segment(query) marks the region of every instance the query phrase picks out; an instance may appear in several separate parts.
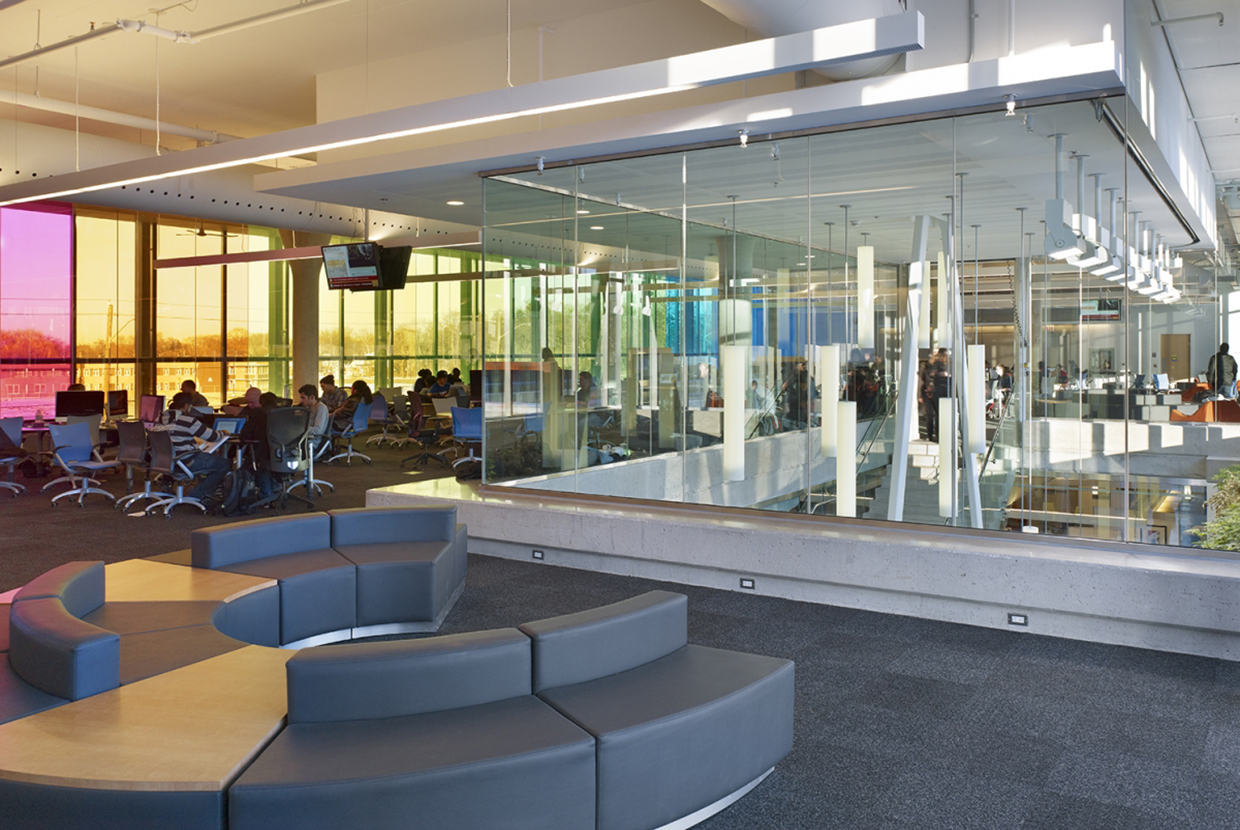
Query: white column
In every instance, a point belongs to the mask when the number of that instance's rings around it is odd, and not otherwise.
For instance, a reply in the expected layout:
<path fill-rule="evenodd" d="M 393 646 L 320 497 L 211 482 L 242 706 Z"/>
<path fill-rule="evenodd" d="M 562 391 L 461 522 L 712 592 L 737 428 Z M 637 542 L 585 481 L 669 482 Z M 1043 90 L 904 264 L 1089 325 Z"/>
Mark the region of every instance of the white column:
<path fill-rule="evenodd" d="M 857 247 L 858 309 L 857 347 L 861 349 L 871 349 L 875 348 L 874 287 L 874 247 L 866 245 Z"/>
<path fill-rule="evenodd" d="M 925 262 L 931 217 L 924 215 L 915 218 L 905 313 L 906 325 L 902 346 L 902 355 L 899 379 L 895 446 L 893 456 L 890 497 L 887 520 L 902 521 L 905 492 L 909 461 L 909 446 L 911 435 L 917 431 L 918 368 L 917 351 L 922 293 L 928 290 Z"/>
<path fill-rule="evenodd" d="M 937 264 L 938 268 L 937 273 L 936 299 L 938 318 L 938 325 L 936 329 L 936 346 L 940 348 L 951 347 L 951 329 L 949 321 L 949 308 L 951 304 L 950 279 L 947 260 L 944 252 L 940 251 L 938 255 Z"/>
<path fill-rule="evenodd" d="M 986 372 L 984 367 L 985 346 L 980 344 L 967 346 L 967 357 L 965 398 L 966 416 L 965 423 L 968 433 L 966 437 L 967 451 L 971 453 L 984 453 L 986 449 L 986 434 L 984 413 Z"/>
<path fill-rule="evenodd" d="M 924 260 L 910 264 L 910 270 L 916 266 L 923 276 L 923 288 L 920 292 L 918 336 L 917 348 L 929 349 L 932 344 L 931 305 L 931 295 L 928 276 L 928 263 Z M 910 286 L 912 281 L 910 277 Z"/>
<path fill-rule="evenodd" d="M 955 454 L 957 429 L 956 424 L 954 400 L 946 396 L 938 399 L 939 448 L 939 515 L 944 518 L 953 517 L 957 482 L 957 467 Z"/>
<path fill-rule="evenodd" d="M 817 360 L 816 375 L 821 385 L 822 402 L 821 411 L 821 448 L 823 457 L 828 458 L 837 456 L 837 409 L 832 405 L 839 401 L 840 379 L 840 345 L 817 346 Z"/>
<path fill-rule="evenodd" d="M 836 408 L 838 454 L 836 464 L 836 515 L 842 517 L 856 517 L 856 401 L 838 401 Z"/>
<path fill-rule="evenodd" d="M 723 416 L 724 460 L 724 479 L 728 481 L 740 481 L 745 479 L 745 406 L 749 357 L 749 347 L 745 345 L 723 345 L 720 350 L 722 362 L 724 410 Z"/>

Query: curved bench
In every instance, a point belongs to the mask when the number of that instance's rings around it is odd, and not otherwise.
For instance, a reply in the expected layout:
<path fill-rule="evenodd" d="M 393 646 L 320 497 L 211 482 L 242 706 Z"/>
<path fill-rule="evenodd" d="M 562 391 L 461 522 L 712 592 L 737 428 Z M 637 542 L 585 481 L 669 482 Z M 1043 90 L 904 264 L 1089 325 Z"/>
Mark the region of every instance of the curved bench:
<path fill-rule="evenodd" d="M 191 534 L 191 559 L 192 566 L 276 579 L 279 583 L 278 630 L 258 628 L 259 644 L 301 647 L 376 635 L 436 630 L 463 590 L 467 564 L 466 526 L 457 524 L 455 507 L 386 507 L 342 510 L 241 522 L 195 531 Z"/>
<path fill-rule="evenodd" d="M 687 598 L 658 591 L 600 608 L 502 630 L 296 651 L 243 644 L 220 632 L 279 638 L 287 589 L 278 579 L 143 560 L 108 565 L 107 601 L 91 609 L 105 588 L 100 563 L 82 563 L 44 575 L 17 593 L 11 617 L 54 601 L 79 623 L 119 630 L 121 687 L 72 702 L 0 726 L 0 804 L 6 827 L 301 827 L 447 828 L 532 827 L 632 830 L 692 826 L 745 794 L 792 748 L 793 666 L 789 661 L 687 644 Z M 153 635 L 179 653 L 170 670 L 149 659 L 147 680 L 126 685 L 126 642 Z M 375 547 L 349 566 L 401 564 L 398 551 Z M 393 544 L 346 527 L 366 514 L 350 511 L 342 526 L 360 546 Z M 268 542 L 286 538 L 272 529 L 307 525 L 267 520 L 252 523 Z M 452 559 L 442 552 L 413 561 L 427 578 Z M 229 647 L 221 652 L 198 644 L 204 628 Z M 432 605 L 452 600 L 442 584 L 429 590 Z M 246 536 L 218 536 L 219 554 Z M 441 516 L 434 519 L 457 540 L 462 531 Z"/>

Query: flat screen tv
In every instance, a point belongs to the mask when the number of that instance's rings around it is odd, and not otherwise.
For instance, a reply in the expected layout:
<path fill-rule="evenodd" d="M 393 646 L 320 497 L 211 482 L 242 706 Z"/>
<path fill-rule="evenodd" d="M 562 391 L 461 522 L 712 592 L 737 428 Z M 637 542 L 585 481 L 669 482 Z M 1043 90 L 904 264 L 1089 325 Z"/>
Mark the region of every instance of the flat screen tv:
<path fill-rule="evenodd" d="M 128 394 L 127 390 L 112 390 L 107 392 L 107 414 L 111 417 L 123 417 L 128 415 Z"/>
<path fill-rule="evenodd" d="M 380 246 L 374 243 L 353 243 L 355 244 L 323 246 L 322 250 L 329 289 L 378 290 L 380 286 L 381 263 L 380 258 Z"/>
<path fill-rule="evenodd" d="M 140 399 L 139 414 L 139 420 L 148 424 L 154 424 L 160 421 L 164 408 L 164 396 L 160 395 L 142 395 Z"/>
<path fill-rule="evenodd" d="M 405 287 L 412 250 L 411 246 L 380 248 L 380 290 L 399 290 Z"/>
<path fill-rule="evenodd" d="M 105 407 L 105 393 L 101 391 L 58 391 L 55 397 L 55 418 L 62 418 L 70 416 L 87 416 L 103 414 Z"/>

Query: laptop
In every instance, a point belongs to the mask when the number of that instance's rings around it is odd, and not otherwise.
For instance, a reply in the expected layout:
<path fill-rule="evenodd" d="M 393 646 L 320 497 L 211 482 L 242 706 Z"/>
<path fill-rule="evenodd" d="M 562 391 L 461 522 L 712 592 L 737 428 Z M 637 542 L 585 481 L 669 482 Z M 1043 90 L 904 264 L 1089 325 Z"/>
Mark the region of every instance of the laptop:
<path fill-rule="evenodd" d="M 226 433 L 230 435 L 235 435 L 239 433 L 244 425 L 245 419 L 241 417 L 225 416 L 217 416 L 212 427 L 217 431 Z"/>

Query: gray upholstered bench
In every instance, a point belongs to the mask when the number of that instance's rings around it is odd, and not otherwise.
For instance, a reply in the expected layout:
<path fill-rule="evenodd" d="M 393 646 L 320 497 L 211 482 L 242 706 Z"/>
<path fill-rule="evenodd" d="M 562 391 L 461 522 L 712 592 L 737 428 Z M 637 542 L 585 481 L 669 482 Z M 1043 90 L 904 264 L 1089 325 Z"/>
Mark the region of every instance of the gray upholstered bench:
<path fill-rule="evenodd" d="M 687 599 L 684 595 L 657 591 L 608 606 L 519 626 L 533 641 L 534 693 L 597 738 L 598 830 L 649 830 L 682 820 L 695 824 L 732 803 L 763 779 L 792 748 L 794 664 L 786 660 L 687 644 Z"/>
<path fill-rule="evenodd" d="M 334 830 L 343 827 L 460 830 L 495 828 L 539 828 L 543 830 L 593 830 L 595 818 L 595 755 L 593 738 L 530 693 L 530 639 L 513 628 L 414 640 L 334 646 L 298 652 L 287 664 L 289 724 L 228 789 L 229 827 L 235 830 L 276 827 Z"/>
<path fill-rule="evenodd" d="M 394 633 L 437 630 L 463 590 L 467 567 L 466 528 L 456 522 L 456 507 L 413 506 L 331 510 L 331 547 L 357 566 L 357 637 Z"/>
<path fill-rule="evenodd" d="M 325 512 L 240 522 L 193 531 L 191 535 L 191 560 L 194 567 L 220 570 L 279 580 L 279 644 L 287 646 L 309 645 L 351 638 L 357 612 L 357 582 L 355 565 L 331 548 L 331 519 Z"/>

